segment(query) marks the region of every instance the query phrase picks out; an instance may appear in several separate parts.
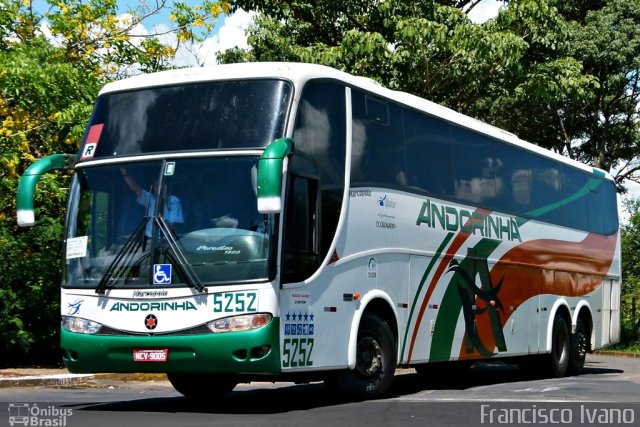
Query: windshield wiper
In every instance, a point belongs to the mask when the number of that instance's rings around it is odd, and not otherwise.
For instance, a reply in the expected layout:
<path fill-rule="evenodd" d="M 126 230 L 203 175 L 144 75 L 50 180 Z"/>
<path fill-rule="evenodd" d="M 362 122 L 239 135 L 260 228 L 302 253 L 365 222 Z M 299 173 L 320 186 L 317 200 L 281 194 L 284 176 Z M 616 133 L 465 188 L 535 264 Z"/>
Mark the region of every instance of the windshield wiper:
<path fill-rule="evenodd" d="M 121 274 L 128 272 L 128 267 L 122 266 L 130 263 L 122 264 L 122 262 L 126 257 L 128 262 L 131 260 L 133 255 L 142 247 L 144 240 L 144 230 L 150 218 L 149 216 L 145 215 L 134 231 L 129 237 L 121 249 L 117 252 L 115 257 L 109 265 L 95 290 L 96 293 L 100 294 L 104 294 L 106 290 L 110 287 L 111 282 L 118 279 Z"/>
<path fill-rule="evenodd" d="M 196 289 L 200 293 L 204 293 L 208 292 L 208 289 L 202 285 L 182 251 L 179 247 L 170 229 L 162 216 L 158 215 L 153 218 L 157 227 L 166 241 L 171 251 L 172 251 L 177 262 L 177 266 L 183 275 L 189 286 Z"/>

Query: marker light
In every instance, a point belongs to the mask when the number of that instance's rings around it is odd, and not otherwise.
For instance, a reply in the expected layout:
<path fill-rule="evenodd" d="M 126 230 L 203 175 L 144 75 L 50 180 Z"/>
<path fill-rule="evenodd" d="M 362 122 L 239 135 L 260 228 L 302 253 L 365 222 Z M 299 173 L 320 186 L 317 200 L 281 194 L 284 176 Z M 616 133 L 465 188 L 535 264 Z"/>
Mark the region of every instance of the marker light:
<path fill-rule="evenodd" d="M 272 314 L 261 313 L 259 314 L 251 314 L 228 317 L 212 321 L 207 324 L 208 328 L 215 333 L 242 331 L 250 330 L 260 328 L 268 324 L 272 319 Z"/>
<path fill-rule="evenodd" d="M 89 320 L 76 317 L 70 317 L 64 316 L 62 320 L 62 324 L 64 329 L 71 332 L 87 334 L 95 334 L 100 331 L 102 325 L 96 322 Z"/>

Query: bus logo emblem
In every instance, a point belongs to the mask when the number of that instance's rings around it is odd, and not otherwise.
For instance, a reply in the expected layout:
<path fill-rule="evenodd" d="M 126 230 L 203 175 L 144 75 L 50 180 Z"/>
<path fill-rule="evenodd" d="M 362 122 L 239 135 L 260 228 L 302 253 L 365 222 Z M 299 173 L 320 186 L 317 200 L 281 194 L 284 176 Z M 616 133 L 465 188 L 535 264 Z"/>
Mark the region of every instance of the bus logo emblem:
<path fill-rule="evenodd" d="M 171 264 L 154 264 L 153 284 L 155 285 L 172 284 L 172 271 Z"/>
<path fill-rule="evenodd" d="M 157 317 L 152 314 L 150 314 L 145 317 L 145 327 L 150 330 L 152 330 L 156 328 L 158 323 Z"/>

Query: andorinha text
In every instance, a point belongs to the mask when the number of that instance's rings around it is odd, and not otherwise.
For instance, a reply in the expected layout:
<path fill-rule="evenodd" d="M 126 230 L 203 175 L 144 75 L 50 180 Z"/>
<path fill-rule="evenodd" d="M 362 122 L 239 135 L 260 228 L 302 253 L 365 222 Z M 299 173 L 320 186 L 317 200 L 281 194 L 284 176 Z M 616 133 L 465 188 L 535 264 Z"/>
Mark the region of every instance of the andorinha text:
<path fill-rule="evenodd" d="M 454 232 L 460 231 L 464 233 L 475 234 L 478 232 L 484 237 L 511 241 L 515 240 L 522 241 L 519 230 L 518 224 L 515 218 L 481 213 L 439 204 L 426 200 L 422 205 L 421 209 L 416 221 L 416 225 L 425 224 L 434 229 L 438 226 L 443 229 Z"/>
<path fill-rule="evenodd" d="M 158 311 L 182 311 L 197 310 L 196 306 L 191 301 L 186 301 L 182 302 L 115 302 L 109 311 L 149 311 L 153 310 Z"/>

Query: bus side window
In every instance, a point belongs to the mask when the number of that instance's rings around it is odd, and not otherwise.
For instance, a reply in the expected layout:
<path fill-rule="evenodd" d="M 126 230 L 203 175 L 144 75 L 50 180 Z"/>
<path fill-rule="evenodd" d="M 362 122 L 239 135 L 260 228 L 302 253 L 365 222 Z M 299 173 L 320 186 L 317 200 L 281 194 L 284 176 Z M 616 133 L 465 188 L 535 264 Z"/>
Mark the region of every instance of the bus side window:
<path fill-rule="evenodd" d="M 287 198 L 288 202 L 285 211 L 284 259 L 283 268 L 283 282 L 297 282 L 305 280 L 313 274 L 318 267 L 319 259 L 316 224 L 318 210 L 317 209 L 318 181 L 314 179 L 291 175 Z"/>
<path fill-rule="evenodd" d="M 464 203 L 483 206 L 495 206 L 497 197 L 502 190 L 503 182 L 496 180 L 497 163 L 493 157 L 491 141 L 481 135 L 471 131 L 457 127 L 452 127 L 452 140 L 454 172 L 455 197 Z"/>
<path fill-rule="evenodd" d="M 383 186 L 402 187 L 407 185 L 405 149 L 403 138 L 402 117 L 401 109 L 398 105 L 375 98 L 357 90 L 352 90 L 353 128 L 352 173 L 351 183 L 356 186 Z"/>
<path fill-rule="evenodd" d="M 501 196 L 494 207 L 497 211 L 515 214 L 519 216 L 523 216 L 531 210 L 531 161 L 524 150 L 517 147 L 506 144 L 494 143 L 493 150 L 496 161 L 500 163 L 500 168 L 497 169 L 496 176 L 502 183 L 504 188 Z"/>
<path fill-rule="evenodd" d="M 407 183 L 410 187 L 424 191 L 431 195 L 438 197 L 453 197 L 452 156 L 450 138 L 450 125 L 443 121 L 426 116 L 405 108 L 403 115 L 407 156 Z"/>

